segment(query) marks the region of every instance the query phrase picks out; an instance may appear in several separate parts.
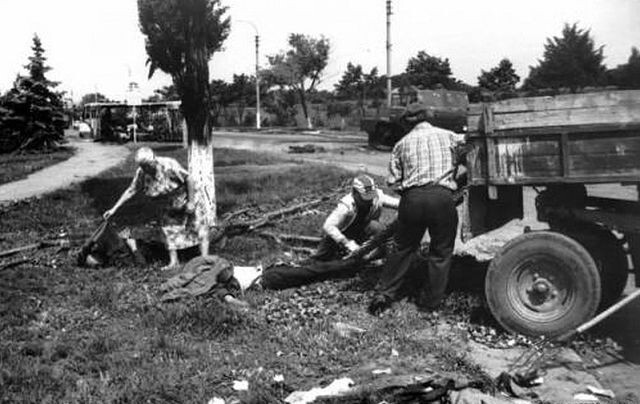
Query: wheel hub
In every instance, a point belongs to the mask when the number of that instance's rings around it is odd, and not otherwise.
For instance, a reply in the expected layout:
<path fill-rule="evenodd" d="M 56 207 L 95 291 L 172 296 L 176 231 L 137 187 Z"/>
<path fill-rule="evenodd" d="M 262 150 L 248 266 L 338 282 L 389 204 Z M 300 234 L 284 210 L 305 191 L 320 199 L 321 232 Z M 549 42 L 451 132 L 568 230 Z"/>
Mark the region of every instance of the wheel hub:
<path fill-rule="evenodd" d="M 554 262 L 529 261 L 518 267 L 515 272 L 517 277 L 514 280 L 518 286 L 517 299 L 520 303 L 522 309 L 525 310 L 535 317 L 550 318 L 560 315 L 566 308 L 567 299 L 570 299 L 571 293 L 568 282 L 560 273 L 559 269 Z"/>

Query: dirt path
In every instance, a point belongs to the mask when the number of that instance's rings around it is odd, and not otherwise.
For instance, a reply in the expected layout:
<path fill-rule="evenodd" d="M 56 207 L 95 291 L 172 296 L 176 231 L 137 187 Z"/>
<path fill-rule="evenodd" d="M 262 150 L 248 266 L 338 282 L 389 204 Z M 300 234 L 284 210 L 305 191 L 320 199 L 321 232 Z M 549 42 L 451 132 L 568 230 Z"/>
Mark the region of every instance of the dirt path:
<path fill-rule="evenodd" d="M 0 205 L 23 199 L 39 196 L 95 176 L 105 170 L 116 165 L 125 159 L 130 152 L 125 146 L 104 144 L 91 141 L 85 141 L 71 136 L 69 146 L 76 148 L 75 155 L 65 161 L 36 172 L 22 180 L 0 185 Z"/>

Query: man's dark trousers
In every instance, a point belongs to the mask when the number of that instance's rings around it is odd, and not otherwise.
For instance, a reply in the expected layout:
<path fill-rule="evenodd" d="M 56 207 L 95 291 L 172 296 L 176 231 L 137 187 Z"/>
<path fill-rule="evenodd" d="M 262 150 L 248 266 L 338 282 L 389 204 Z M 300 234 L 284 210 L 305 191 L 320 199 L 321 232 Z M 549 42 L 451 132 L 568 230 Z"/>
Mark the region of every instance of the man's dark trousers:
<path fill-rule="evenodd" d="M 419 303 L 428 308 L 435 307 L 444 296 L 448 280 L 457 228 L 458 219 L 452 190 L 438 185 L 428 185 L 408 189 L 402 193 L 398 210 L 398 225 L 395 237 L 399 251 L 389 257 L 382 273 L 378 287 L 378 292 L 394 301 L 402 298 L 406 294 L 421 294 L 420 288 L 428 288 L 427 298 Z M 414 263 L 422 239 L 427 229 L 431 239 L 427 258 L 428 268 L 416 269 Z"/>

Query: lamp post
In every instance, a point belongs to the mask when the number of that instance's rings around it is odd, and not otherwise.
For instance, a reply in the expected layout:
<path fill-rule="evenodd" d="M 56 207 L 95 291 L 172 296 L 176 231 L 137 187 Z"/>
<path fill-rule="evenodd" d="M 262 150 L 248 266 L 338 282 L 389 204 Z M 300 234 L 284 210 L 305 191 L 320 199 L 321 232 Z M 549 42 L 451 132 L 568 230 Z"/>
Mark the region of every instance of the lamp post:
<path fill-rule="evenodd" d="M 238 22 L 243 22 L 248 24 L 252 26 L 255 32 L 255 63 L 256 85 L 256 129 L 261 129 L 260 106 L 260 91 L 259 68 L 259 34 L 258 30 L 256 26 L 253 22 L 246 20 L 238 20 Z"/>
<path fill-rule="evenodd" d="M 391 81 L 391 50 L 392 46 L 391 41 L 391 19 L 392 11 L 391 0 L 386 0 L 386 33 L 387 65 L 387 78 L 386 82 L 387 88 L 387 107 L 391 107 L 392 90 Z"/>

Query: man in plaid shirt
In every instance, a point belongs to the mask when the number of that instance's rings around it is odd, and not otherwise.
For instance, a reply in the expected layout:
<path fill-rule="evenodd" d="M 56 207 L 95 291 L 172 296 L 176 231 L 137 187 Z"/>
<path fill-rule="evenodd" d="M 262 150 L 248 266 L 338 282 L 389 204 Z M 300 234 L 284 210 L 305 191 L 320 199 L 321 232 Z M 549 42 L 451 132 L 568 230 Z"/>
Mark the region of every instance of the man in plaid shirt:
<path fill-rule="evenodd" d="M 458 221 L 453 192 L 456 188 L 456 184 L 448 173 L 453 167 L 453 147 L 464 140 L 463 136 L 447 130 L 433 126 L 425 121 L 428 117 L 423 110 L 408 108 L 405 118 L 407 122 L 416 123 L 413 129 L 396 144 L 391 155 L 388 182 L 401 196 L 398 211 L 398 225 L 395 237 L 399 251 L 389 257 L 383 270 L 376 294 L 369 306 L 369 313 L 376 315 L 389 308 L 393 302 L 400 299 L 406 294 L 412 295 L 423 309 L 433 309 L 438 305 L 444 296 L 450 268 Z M 416 268 L 416 253 L 427 229 L 431 240 L 427 259 L 429 269 Z"/>

